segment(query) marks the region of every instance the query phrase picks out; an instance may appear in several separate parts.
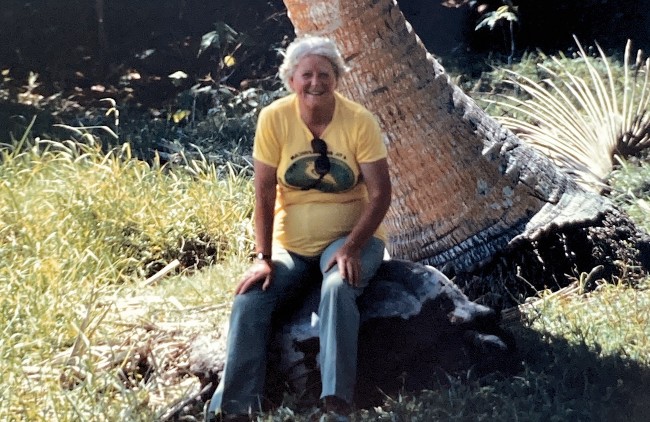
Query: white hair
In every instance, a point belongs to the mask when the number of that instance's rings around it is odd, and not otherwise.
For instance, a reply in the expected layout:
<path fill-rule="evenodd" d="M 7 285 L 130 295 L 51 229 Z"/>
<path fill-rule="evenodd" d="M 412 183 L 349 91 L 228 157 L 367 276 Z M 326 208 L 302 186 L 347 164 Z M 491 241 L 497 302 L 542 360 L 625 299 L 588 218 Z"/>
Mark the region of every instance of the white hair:
<path fill-rule="evenodd" d="M 339 50 L 334 42 L 328 38 L 317 36 L 302 36 L 294 40 L 286 49 L 283 62 L 279 68 L 279 76 L 287 89 L 291 92 L 292 90 L 289 83 L 300 60 L 308 55 L 317 55 L 322 56 L 329 60 L 333 66 L 337 80 L 348 71 L 348 67 L 346 66 Z"/>

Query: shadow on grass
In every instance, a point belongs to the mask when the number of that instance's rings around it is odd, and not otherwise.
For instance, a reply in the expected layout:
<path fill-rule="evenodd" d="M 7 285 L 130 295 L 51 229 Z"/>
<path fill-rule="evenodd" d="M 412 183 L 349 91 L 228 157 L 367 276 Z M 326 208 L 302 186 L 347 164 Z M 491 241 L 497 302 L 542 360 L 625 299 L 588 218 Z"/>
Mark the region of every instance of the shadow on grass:
<path fill-rule="evenodd" d="M 499 369 L 488 373 L 469 368 L 452 373 L 432 369 L 425 363 L 417 377 L 420 381 L 425 378 L 424 372 L 429 372 L 429 385 L 409 385 L 409 374 L 403 374 L 400 380 L 388 386 L 377 386 L 380 393 L 364 403 L 359 396 L 354 420 L 361 421 L 391 420 L 400 421 L 567 421 L 640 422 L 650 420 L 650 368 L 624 355 L 604 355 L 597 346 L 589 346 L 585 343 L 571 344 L 564 338 L 548 336 L 522 325 L 508 326 L 517 344 L 516 356 L 506 363 L 499 363 Z M 286 395 L 284 400 L 276 402 L 279 407 L 269 411 L 265 420 L 286 420 L 286 408 L 290 408 L 293 416 L 288 420 L 307 421 L 314 407 L 304 407 Z M 202 403 L 198 403 L 191 413 L 202 414 Z M 423 361 L 440 358 L 423 356 Z"/>
<path fill-rule="evenodd" d="M 461 373 L 448 378 L 446 384 L 425 392 L 415 394 L 411 405 L 394 402 L 391 409 L 402 421 L 416 416 L 441 420 L 503 420 L 538 421 L 650 421 L 650 369 L 625 356 L 623 352 L 619 355 L 603 355 L 597 346 L 587 346 L 584 342 L 580 344 L 571 344 L 562 338 L 547 336 L 523 326 L 509 327 L 516 339 L 521 368 L 509 376 L 501 372 L 495 372 L 482 377 L 463 381 Z"/>
<path fill-rule="evenodd" d="M 641 421 L 650 419 L 650 368 L 642 365 L 624 355 L 623 351 L 618 355 L 603 355 L 599 347 L 589 347 L 583 342 L 579 344 L 570 344 L 563 338 L 545 338 L 535 331 L 528 329 L 521 329 L 521 354 L 526 370 L 525 375 L 528 381 L 533 381 L 532 397 L 545 405 L 539 410 L 556 408 L 555 415 L 588 420 L 619 421 Z"/>

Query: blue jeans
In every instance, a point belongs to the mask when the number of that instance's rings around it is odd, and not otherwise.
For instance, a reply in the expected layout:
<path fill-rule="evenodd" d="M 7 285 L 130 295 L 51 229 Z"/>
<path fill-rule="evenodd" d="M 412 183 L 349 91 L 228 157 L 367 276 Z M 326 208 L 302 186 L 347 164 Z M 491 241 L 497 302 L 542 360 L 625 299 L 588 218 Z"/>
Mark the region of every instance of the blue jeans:
<path fill-rule="evenodd" d="M 360 283 L 358 287 L 353 287 L 340 276 L 337 265 L 327 272 L 323 271 L 327 263 L 344 242 L 346 238 L 340 238 L 328 246 L 319 257 L 306 257 L 284 250 L 278 250 L 273 252 L 274 278 L 267 291 L 262 291 L 260 282 L 244 294 L 237 295 L 233 303 L 227 343 L 226 360 L 221 380 L 210 402 L 208 413 L 244 414 L 261 411 L 263 391 L 266 373 L 266 354 L 271 332 L 272 312 L 306 283 L 317 283 L 321 280 L 309 280 L 309 275 L 319 268 L 322 278 L 319 312 L 320 365 L 322 384 L 321 397 L 334 395 L 350 403 L 353 397 L 356 378 L 357 344 L 360 318 L 356 300 L 380 266 L 384 255 L 384 242 L 376 238 L 371 238 L 362 250 Z"/>

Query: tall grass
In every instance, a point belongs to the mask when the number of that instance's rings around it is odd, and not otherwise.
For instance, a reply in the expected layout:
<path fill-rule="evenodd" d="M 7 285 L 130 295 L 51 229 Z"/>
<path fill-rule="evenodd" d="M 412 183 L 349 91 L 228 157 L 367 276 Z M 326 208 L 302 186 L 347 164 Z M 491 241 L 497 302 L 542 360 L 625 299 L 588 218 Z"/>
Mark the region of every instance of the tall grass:
<path fill-rule="evenodd" d="M 618 166 L 611 174 L 609 178 L 609 183 L 612 187 L 610 195 L 618 204 L 625 208 L 628 213 L 640 227 L 641 227 L 650 233 L 650 162 L 644 161 L 636 163 L 618 158 Z"/>
<path fill-rule="evenodd" d="M 181 166 L 171 167 L 148 163 L 132 158 L 128 144 L 104 154 L 98 145 L 67 141 L 23 141 L 5 146 L 0 152 L 0 259 L 4 264 L 0 269 L 0 373 L 4 374 L 0 389 L 0 420 L 151 420 L 153 412 L 147 405 L 145 389 L 128 389 L 120 371 L 95 371 L 98 357 L 91 355 L 95 342 L 118 345 L 131 335 L 124 327 L 107 326 L 105 322 L 122 298 L 138 292 L 143 280 L 176 258 L 186 270 L 244 257 L 250 250 L 249 220 L 252 208 L 252 189 L 250 181 L 227 166 L 219 168 L 204 161 L 187 161 Z M 115 356 L 117 369 L 129 359 Z"/>

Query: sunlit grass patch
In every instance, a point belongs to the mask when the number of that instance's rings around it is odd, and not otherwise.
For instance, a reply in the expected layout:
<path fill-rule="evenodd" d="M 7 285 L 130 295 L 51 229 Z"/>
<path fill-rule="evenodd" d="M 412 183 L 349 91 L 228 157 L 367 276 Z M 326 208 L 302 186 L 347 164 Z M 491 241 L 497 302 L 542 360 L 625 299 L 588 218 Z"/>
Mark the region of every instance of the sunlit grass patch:
<path fill-rule="evenodd" d="M 160 291 L 155 297 L 165 296 L 162 315 L 155 301 L 141 307 L 147 311 L 128 323 L 116 319 L 127 297 L 162 289 L 163 281 L 157 286 L 144 286 L 142 281 L 176 258 L 181 262 L 180 269 L 196 269 L 209 265 L 222 269 L 223 279 L 236 277 L 217 263 L 226 262 L 232 268 L 250 252 L 250 216 L 252 209 L 252 186 L 250 180 L 227 166 L 218 167 L 194 159 L 173 167 L 140 161 L 131 156 L 129 145 L 104 153 L 97 145 L 73 142 L 36 141 L 3 147 L 0 154 L 0 258 L 5 265 L 0 270 L 0 325 L 3 329 L 0 344 L 0 372 L 6 374 L 0 387 L 0 419 L 52 420 L 153 420 L 157 406 L 150 406 L 154 399 L 151 387 L 133 365 L 146 355 L 141 347 L 140 326 L 157 314 L 169 318 L 187 318 L 193 308 L 225 302 L 225 285 L 221 277 L 206 277 L 200 282 L 188 281 L 177 287 L 176 296 Z M 218 310 L 215 323 L 225 311 Z"/>
<path fill-rule="evenodd" d="M 601 283 L 595 291 L 579 296 L 560 296 L 552 300 L 541 300 L 538 306 L 532 308 L 528 313 L 531 328 L 550 336 L 563 338 L 571 344 L 587 346 L 600 356 L 623 356 L 650 368 L 650 294 L 650 281 L 646 279 L 639 285 L 633 288 L 624 284 Z"/>
<path fill-rule="evenodd" d="M 610 195 L 614 201 L 624 208 L 640 227 L 643 227 L 646 231 L 650 231 L 650 163 L 646 162 L 635 163 L 623 160 L 618 160 L 619 165 L 612 173 L 609 180 L 609 184 L 613 187 Z"/>

